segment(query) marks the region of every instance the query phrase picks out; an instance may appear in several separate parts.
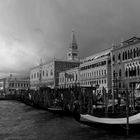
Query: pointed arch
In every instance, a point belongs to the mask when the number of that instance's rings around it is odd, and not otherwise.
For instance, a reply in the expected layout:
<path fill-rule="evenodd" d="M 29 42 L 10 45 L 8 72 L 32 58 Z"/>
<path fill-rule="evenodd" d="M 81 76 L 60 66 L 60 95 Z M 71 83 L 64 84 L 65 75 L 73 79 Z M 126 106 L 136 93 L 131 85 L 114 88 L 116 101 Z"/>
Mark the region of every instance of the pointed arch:
<path fill-rule="evenodd" d="M 136 49 L 134 47 L 133 52 L 133 56 L 135 59 L 136 55 Z"/>
<path fill-rule="evenodd" d="M 136 57 L 140 56 L 139 55 L 139 50 L 140 49 L 136 48 Z"/>
<path fill-rule="evenodd" d="M 127 53 L 125 50 L 125 60 L 128 58 Z"/>
<path fill-rule="evenodd" d="M 138 64 L 137 66 L 137 74 L 139 77 L 140 73 L 140 66 Z"/>
<path fill-rule="evenodd" d="M 123 51 L 122 57 L 124 61 L 125 59 L 125 53 Z"/>
<path fill-rule="evenodd" d="M 134 64 L 133 71 L 133 76 L 136 76 L 137 72 L 137 69 L 135 65 Z"/>
<path fill-rule="evenodd" d="M 128 59 L 130 59 L 130 51 L 128 49 Z"/>

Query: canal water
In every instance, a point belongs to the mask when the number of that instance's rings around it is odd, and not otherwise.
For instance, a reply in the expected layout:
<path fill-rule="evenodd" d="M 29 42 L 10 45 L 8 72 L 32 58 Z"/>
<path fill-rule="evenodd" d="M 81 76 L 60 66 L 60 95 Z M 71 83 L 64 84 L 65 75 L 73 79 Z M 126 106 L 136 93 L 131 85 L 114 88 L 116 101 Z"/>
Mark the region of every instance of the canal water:
<path fill-rule="evenodd" d="M 129 137 L 124 136 L 120 134 L 111 133 L 105 130 L 101 130 L 101 129 L 88 126 L 75 121 L 72 117 L 64 116 L 63 116 L 56 114 L 51 113 L 44 110 L 36 109 L 26 105 L 25 104 L 13 101 L 0 101 L 0 140 L 121 140 L 125 139 L 130 140 L 139 140 L 140 138 L 140 134 L 130 134 Z"/>

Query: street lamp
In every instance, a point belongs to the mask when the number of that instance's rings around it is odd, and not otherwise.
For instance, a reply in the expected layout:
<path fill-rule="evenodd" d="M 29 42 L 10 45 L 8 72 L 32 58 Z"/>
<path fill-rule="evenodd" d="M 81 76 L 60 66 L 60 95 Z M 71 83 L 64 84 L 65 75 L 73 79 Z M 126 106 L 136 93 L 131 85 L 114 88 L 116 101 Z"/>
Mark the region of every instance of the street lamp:
<path fill-rule="evenodd" d="M 80 82 L 79 83 L 78 81 L 77 86 L 80 87 Z"/>
<path fill-rule="evenodd" d="M 96 89 L 99 88 L 99 84 L 96 84 Z"/>
<path fill-rule="evenodd" d="M 93 87 L 93 81 L 90 82 L 91 88 Z"/>

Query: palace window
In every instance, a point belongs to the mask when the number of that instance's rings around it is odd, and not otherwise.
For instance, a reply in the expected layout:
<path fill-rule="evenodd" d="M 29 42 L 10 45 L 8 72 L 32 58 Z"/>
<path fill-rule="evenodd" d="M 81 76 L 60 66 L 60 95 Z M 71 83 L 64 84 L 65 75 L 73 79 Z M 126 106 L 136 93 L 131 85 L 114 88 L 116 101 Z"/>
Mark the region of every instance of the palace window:
<path fill-rule="evenodd" d="M 33 75 L 34 74 L 31 75 L 32 79 L 34 78 Z"/>
<path fill-rule="evenodd" d="M 115 56 L 114 54 L 112 59 L 113 59 L 114 62 L 115 60 Z"/>
<path fill-rule="evenodd" d="M 102 76 L 103 74 L 103 69 L 102 71 Z"/>
<path fill-rule="evenodd" d="M 128 77 L 128 69 L 126 68 L 125 72 L 125 76 Z"/>
<path fill-rule="evenodd" d="M 131 68 L 128 69 L 129 76 L 130 78 L 132 71 L 131 73 Z"/>
<path fill-rule="evenodd" d="M 50 75 L 52 76 L 53 75 L 53 71 L 51 69 Z"/>
<path fill-rule="evenodd" d="M 34 78 L 36 78 L 36 73 L 34 73 Z"/>
<path fill-rule="evenodd" d="M 127 57 L 127 52 L 125 52 L 125 60 L 127 60 L 128 56 Z"/>
<path fill-rule="evenodd" d="M 119 88 L 121 88 L 121 83 L 119 83 Z"/>
<path fill-rule="evenodd" d="M 115 79 L 116 74 L 114 69 L 113 76 Z"/>
<path fill-rule="evenodd" d="M 39 78 L 39 72 L 37 72 L 37 78 Z"/>
<path fill-rule="evenodd" d="M 77 74 L 75 74 L 75 80 L 77 80 Z"/>
<path fill-rule="evenodd" d="M 131 48 L 130 54 L 130 58 L 134 57 L 133 56 L 133 52 Z"/>
<path fill-rule="evenodd" d="M 99 77 L 101 74 L 99 69 L 99 71 Z"/>
<path fill-rule="evenodd" d="M 133 52 L 134 59 L 136 56 L 136 51 L 134 47 Z"/>
<path fill-rule="evenodd" d="M 136 76 L 136 70 L 137 72 L 136 67 L 135 65 L 134 67 L 133 70 L 134 68 L 133 72 L 133 76 Z"/>
<path fill-rule="evenodd" d="M 140 56 L 140 49 L 138 49 L 138 53 L 139 55 L 137 56 Z"/>
<path fill-rule="evenodd" d="M 139 50 L 140 49 L 136 48 L 136 56 L 139 57 Z"/>
<path fill-rule="evenodd" d="M 104 71 L 104 75 L 106 75 L 107 74 L 105 69 Z"/>
<path fill-rule="evenodd" d="M 119 71 L 119 75 L 121 78 L 121 68 Z"/>
<path fill-rule="evenodd" d="M 44 77 L 44 73 L 45 73 L 43 70 L 43 75 Z"/>
<path fill-rule="evenodd" d="M 46 76 L 48 76 L 48 71 L 46 71 Z"/>
<path fill-rule="evenodd" d="M 124 60 L 125 59 L 125 55 L 123 51 L 123 54 L 122 59 Z"/>
<path fill-rule="evenodd" d="M 132 58 L 131 57 L 130 51 L 128 49 L 128 59 Z"/>
<path fill-rule="evenodd" d="M 137 71 L 138 77 L 140 74 L 140 67 L 138 65 L 137 67 Z"/>
<path fill-rule="evenodd" d="M 121 54 L 119 52 L 118 59 L 119 60 L 121 60 Z"/>

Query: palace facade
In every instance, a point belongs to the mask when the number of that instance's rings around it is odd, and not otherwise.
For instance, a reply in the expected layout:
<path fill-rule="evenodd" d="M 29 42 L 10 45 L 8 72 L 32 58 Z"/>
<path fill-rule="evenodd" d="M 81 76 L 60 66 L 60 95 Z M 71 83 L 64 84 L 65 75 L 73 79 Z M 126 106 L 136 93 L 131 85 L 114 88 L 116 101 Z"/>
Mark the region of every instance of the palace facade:
<path fill-rule="evenodd" d="M 80 85 L 83 86 L 92 86 L 97 87 L 97 93 L 102 93 L 102 89 L 105 88 L 107 92 L 108 91 L 111 89 L 111 49 L 108 49 L 101 52 L 91 56 L 87 57 L 81 61 L 80 66 Z"/>
<path fill-rule="evenodd" d="M 31 89 L 38 89 L 39 87 L 43 87 L 58 88 L 59 80 L 59 73 L 62 71 L 69 70 L 67 69 L 73 68 L 79 66 L 79 62 L 71 61 L 58 60 L 54 60 L 49 63 L 44 64 L 37 66 L 32 69 L 31 68 L 30 75 L 30 81 Z"/>
<path fill-rule="evenodd" d="M 133 92 L 139 85 L 140 81 L 140 38 L 134 37 L 122 42 L 118 45 L 114 45 L 109 49 L 105 50 L 93 55 L 80 60 L 80 63 L 79 67 L 71 69 L 64 71 L 59 74 L 59 87 L 63 88 L 67 87 L 71 87 L 76 84 L 80 85 L 81 86 L 88 87 L 92 86 L 96 87 L 97 91 L 97 93 L 102 93 L 103 89 L 106 89 L 106 92 L 112 91 L 113 93 L 117 93 L 117 94 L 125 92 L 127 90 L 129 90 Z M 76 79 L 74 78 L 73 74 L 76 74 L 78 78 Z"/>
<path fill-rule="evenodd" d="M 133 91 L 136 87 L 139 82 L 140 84 L 140 38 L 134 37 L 133 37 L 129 39 L 120 43 L 119 45 L 113 45 L 112 54 L 112 85 L 113 89 L 117 91 L 118 89 L 118 92 L 122 92 L 126 90 L 126 89 L 129 90 Z"/>
<path fill-rule="evenodd" d="M 80 83 L 79 67 L 77 67 L 64 71 L 60 72 L 59 75 L 59 88 L 71 88 L 75 86 L 78 86 Z"/>

